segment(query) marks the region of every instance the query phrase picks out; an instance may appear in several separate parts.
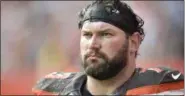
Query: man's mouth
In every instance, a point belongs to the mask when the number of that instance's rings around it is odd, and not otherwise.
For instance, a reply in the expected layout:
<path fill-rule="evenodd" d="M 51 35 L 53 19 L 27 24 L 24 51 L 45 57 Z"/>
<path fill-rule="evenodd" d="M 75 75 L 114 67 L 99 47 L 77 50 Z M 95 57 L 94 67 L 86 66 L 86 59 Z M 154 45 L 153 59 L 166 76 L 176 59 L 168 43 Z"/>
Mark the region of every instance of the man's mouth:
<path fill-rule="evenodd" d="M 92 59 L 96 59 L 100 57 L 95 56 L 90 56 L 87 58 Z"/>
<path fill-rule="evenodd" d="M 94 54 L 95 55 L 90 55 L 87 57 L 87 61 L 93 62 L 97 62 L 100 57 L 99 56 Z"/>
<path fill-rule="evenodd" d="M 99 61 L 98 59 L 100 58 L 96 56 L 89 56 L 87 59 L 88 62 L 95 63 Z"/>
<path fill-rule="evenodd" d="M 102 57 L 101 56 L 98 52 L 96 52 L 98 53 L 94 52 L 90 52 L 86 55 L 86 59 L 89 60 L 96 60 Z"/>

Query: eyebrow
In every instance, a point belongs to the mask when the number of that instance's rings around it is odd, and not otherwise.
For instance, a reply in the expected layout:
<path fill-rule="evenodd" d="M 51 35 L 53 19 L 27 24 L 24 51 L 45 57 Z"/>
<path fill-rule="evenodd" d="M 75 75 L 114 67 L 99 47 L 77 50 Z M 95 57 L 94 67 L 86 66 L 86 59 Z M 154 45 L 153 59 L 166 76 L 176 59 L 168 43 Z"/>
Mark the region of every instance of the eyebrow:
<path fill-rule="evenodd" d="M 108 28 L 109 29 L 105 29 L 97 31 L 95 32 L 100 33 L 111 31 L 112 31 L 112 30 Z M 86 30 L 82 30 L 81 32 L 86 33 L 93 32 L 89 30 L 84 29 Z"/>

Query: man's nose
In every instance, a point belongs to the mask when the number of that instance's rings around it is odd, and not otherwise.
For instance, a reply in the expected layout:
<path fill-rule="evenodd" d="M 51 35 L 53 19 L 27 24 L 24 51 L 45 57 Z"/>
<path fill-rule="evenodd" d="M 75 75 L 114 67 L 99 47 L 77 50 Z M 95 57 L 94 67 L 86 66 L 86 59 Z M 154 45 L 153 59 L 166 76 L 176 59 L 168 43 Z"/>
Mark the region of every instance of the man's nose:
<path fill-rule="evenodd" d="M 93 36 L 90 40 L 89 45 L 89 49 L 100 49 L 101 47 L 100 40 L 95 36 Z"/>

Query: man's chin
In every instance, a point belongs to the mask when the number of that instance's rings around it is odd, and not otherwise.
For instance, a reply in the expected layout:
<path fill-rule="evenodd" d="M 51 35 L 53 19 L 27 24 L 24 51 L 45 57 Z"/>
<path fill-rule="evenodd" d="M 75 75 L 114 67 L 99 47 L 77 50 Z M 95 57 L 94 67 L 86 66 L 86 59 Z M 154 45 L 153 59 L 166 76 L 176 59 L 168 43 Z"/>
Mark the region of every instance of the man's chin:
<path fill-rule="evenodd" d="M 85 73 L 89 76 L 95 79 L 99 80 L 103 80 L 108 79 L 103 76 L 107 75 L 109 74 L 104 74 L 106 73 L 102 71 L 106 71 L 101 68 L 99 67 L 101 66 L 95 66 L 94 64 L 90 64 L 92 65 L 86 67 L 85 69 Z"/>
<path fill-rule="evenodd" d="M 95 76 L 94 74 L 89 74 L 89 73 L 86 73 L 89 77 L 96 79 L 96 80 L 100 80 L 100 81 L 107 80 L 109 79 L 112 78 L 112 77 L 108 76 L 105 77 L 105 75 L 96 74 Z M 113 77 L 114 77 L 114 76 Z"/>
<path fill-rule="evenodd" d="M 89 63 L 91 64 L 87 64 L 89 65 L 84 69 L 87 71 L 93 71 L 97 70 L 99 66 L 98 65 L 100 64 Z"/>

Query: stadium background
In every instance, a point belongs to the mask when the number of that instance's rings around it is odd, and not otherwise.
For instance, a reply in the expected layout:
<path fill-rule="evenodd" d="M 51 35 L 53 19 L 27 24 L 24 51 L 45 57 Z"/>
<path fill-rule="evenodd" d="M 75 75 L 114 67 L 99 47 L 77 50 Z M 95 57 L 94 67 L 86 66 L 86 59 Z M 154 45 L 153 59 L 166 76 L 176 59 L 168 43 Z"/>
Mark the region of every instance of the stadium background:
<path fill-rule="evenodd" d="M 77 27 L 77 13 L 88 4 L 91 2 L 89 1 L 1 1 L 1 94 L 4 95 L 25 95 L 32 94 L 31 89 L 38 79 L 47 74 L 54 71 L 65 71 L 63 72 L 79 71 L 83 69 L 80 67 L 79 44 L 80 36 L 80 32 Z M 140 48 L 139 52 L 140 54 L 137 59 L 137 66 L 148 68 L 149 67 L 163 66 L 171 68 L 176 69 L 184 73 L 184 5 L 184 1 L 126 1 L 134 10 L 134 11 L 144 19 L 145 23 L 144 27 L 146 34 L 146 36 Z"/>

